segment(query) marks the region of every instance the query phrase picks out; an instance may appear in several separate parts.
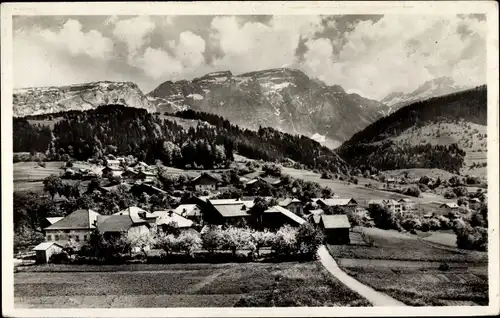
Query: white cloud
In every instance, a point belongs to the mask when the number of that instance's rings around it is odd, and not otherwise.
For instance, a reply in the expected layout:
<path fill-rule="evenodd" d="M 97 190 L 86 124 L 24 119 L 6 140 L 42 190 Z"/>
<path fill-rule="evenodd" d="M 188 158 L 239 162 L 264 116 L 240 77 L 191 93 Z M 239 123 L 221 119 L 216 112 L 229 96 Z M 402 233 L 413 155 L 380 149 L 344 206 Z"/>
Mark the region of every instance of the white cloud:
<path fill-rule="evenodd" d="M 311 76 L 317 77 L 329 84 L 340 84 L 347 90 L 362 91 L 364 96 L 380 99 L 394 91 L 411 91 L 427 80 L 442 76 L 452 76 L 457 83 L 465 82 L 469 85 L 479 85 L 485 82 L 485 22 L 472 19 L 463 19 L 457 16 L 433 16 L 388 15 L 374 23 L 369 20 L 357 23 L 352 31 L 345 35 L 347 42 L 336 56 L 324 39 L 309 40 L 306 44 L 308 50 L 305 54 L 304 70 Z M 460 27 L 468 30 L 468 36 L 464 36 L 456 30 Z"/>
<path fill-rule="evenodd" d="M 115 27 L 113 31 L 113 35 L 117 38 L 126 43 L 129 51 L 129 59 L 132 59 L 138 52 L 141 47 L 145 44 L 147 37 L 155 28 L 155 24 L 150 17 L 146 16 L 138 16 L 133 18 L 122 20 L 116 21 Z"/>
<path fill-rule="evenodd" d="M 113 50 L 113 43 L 110 39 L 105 37 L 99 32 L 95 30 L 91 30 L 88 32 L 83 32 L 81 23 L 79 21 L 70 19 L 64 24 L 60 30 L 55 32 L 49 29 L 36 29 L 32 31 L 34 37 L 39 36 L 49 44 L 59 49 L 68 51 L 72 56 L 85 55 L 95 58 L 105 59 L 109 58 Z"/>
<path fill-rule="evenodd" d="M 205 63 L 205 59 L 203 54 L 205 51 L 206 46 L 205 42 L 202 37 L 189 31 L 185 31 L 180 34 L 179 39 L 179 43 L 176 45 L 175 41 L 171 41 L 169 44 L 170 48 L 174 51 L 175 57 L 182 62 L 185 67 L 196 67 Z"/>
<path fill-rule="evenodd" d="M 160 49 L 156 49 L 148 47 L 142 56 L 136 58 L 134 62 L 135 66 L 140 67 L 145 73 L 147 75 L 154 79 L 159 79 L 165 77 L 169 77 L 173 75 L 178 74 L 182 72 L 183 68 L 182 64 L 165 51 Z"/>
<path fill-rule="evenodd" d="M 215 17 L 210 25 L 213 30 L 212 39 L 218 42 L 220 49 L 224 54 L 221 58 L 216 59 L 213 63 L 215 67 L 229 69 L 236 73 L 255 70 L 278 67 L 285 64 L 294 64 L 296 60 L 295 52 L 301 38 L 309 38 L 317 31 L 322 29 L 320 17 L 304 16 L 274 16 L 267 25 L 259 22 L 246 22 L 241 25 L 235 17 Z"/>

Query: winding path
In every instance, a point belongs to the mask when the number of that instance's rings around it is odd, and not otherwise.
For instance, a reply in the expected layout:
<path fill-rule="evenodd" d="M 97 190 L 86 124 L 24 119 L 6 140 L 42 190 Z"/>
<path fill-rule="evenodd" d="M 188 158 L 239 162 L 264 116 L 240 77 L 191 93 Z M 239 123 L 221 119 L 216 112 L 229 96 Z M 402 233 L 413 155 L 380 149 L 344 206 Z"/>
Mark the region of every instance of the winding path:
<path fill-rule="evenodd" d="M 373 306 L 406 306 L 405 304 L 383 293 L 379 292 L 372 288 L 368 286 L 363 284 L 347 274 L 341 270 L 337 263 L 329 253 L 324 245 L 319 248 L 318 253 L 319 257 L 324 267 L 333 275 L 340 281 L 353 291 L 357 293 L 368 300 Z"/>

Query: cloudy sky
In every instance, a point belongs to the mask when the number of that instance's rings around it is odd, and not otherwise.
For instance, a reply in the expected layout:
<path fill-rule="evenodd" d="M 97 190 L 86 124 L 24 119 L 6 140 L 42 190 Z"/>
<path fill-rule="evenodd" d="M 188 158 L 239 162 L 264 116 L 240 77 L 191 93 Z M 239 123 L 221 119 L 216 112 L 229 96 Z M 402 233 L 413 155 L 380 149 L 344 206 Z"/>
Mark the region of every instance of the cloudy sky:
<path fill-rule="evenodd" d="M 380 99 L 394 91 L 411 92 L 424 81 L 442 76 L 451 76 L 459 85 L 477 85 L 485 83 L 486 45 L 486 23 L 484 16 L 440 15 L 387 15 L 371 16 L 332 16 L 15 16 L 13 22 L 14 87 L 61 85 L 101 80 L 136 82 L 146 94 L 165 80 L 189 79 L 214 71 L 231 70 L 233 74 L 263 69 L 285 67 L 297 68 L 329 85 L 339 84 L 347 90 L 371 98 Z"/>

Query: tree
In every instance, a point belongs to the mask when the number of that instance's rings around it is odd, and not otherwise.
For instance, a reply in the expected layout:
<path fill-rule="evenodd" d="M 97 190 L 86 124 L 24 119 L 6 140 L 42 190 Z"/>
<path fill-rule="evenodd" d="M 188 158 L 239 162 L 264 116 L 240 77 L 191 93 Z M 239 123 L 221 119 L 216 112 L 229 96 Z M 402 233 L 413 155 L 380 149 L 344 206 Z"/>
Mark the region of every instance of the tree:
<path fill-rule="evenodd" d="M 261 231 L 255 231 L 255 230 L 251 232 L 251 239 L 253 242 L 253 246 L 255 247 L 255 251 L 258 257 L 260 256 L 260 250 L 262 247 L 266 247 L 271 246 L 273 241 L 275 238 L 275 234 L 267 230 Z"/>
<path fill-rule="evenodd" d="M 182 232 L 177 238 L 177 245 L 176 247 L 178 251 L 183 252 L 188 256 L 192 257 L 193 256 L 195 251 L 200 249 L 202 246 L 202 241 L 200 236 L 198 233 L 190 231 L 186 231 L 188 232 Z"/>
<path fill-rule="evenodd" d="M 368 211 L 376 226 L 377 227 L 383 229 L 399 229 L 399 225 L 394 211 L 383 206 L 377 205 L 373 205 L 368 208 Z"/>
<path fill-rule="evenodd" d="M 141 251 L 145 256 L 147 259 L 147 252 L 150 248 L 156 244 L 156 239 L 153 234 L 149 231 L 146 232 L 137 234 L 132 234 L 127 236 L 127 238 L 132 248 L 135 248 Z"/>
<path fill-rule="evenodd" d="M 296 254 L 298 250 L 297 237 L 297 229 L 289 226 L 290 225 L 285 225 L 277 231 L 275 238 L 272 245 L 272 248 L 275 253 L 279 255 L 292 255 Z"/>
<path fill-rule="evenodd" d="M 268 209 L 268 205 L 265 199 L 261 197 L 257 197 L 254 201 L 254 205 L 250 208 L 249 212 L 253 219 L 253 221 L 254 225 L 258 228 L 262 228 L 263 224 L 263 216 L 264 212 Z"/>
<path fill-rule="evenodd" d="M 224 241 L 221 228 L 216 226 L 206 226 L 202 229 L 201 233 L 202 245 L 209 253 L 213 254 L 216 250 L 221 248 L 224 242 Z"/>
<path fill-rule="evenodd" d="M 47 177 L 43 180 L 44 190 L 44 191 L 49 193 L 53 201 L 55 195 L 61 192 L 63 187 L 63 185 L 62 181 L 60 177 L 54 174 L 51 174 L 51 175 Z"/>
<path fill-rule="evenodd" d="M 415 186 L 411 186 L 407 188 L 406 188 L 404 192 L 404 194 L 415 197 L 419 197 L 421 192 L 420 191 L 419 187 Z"/>
<path fill-rule="evenodd" d="M 331 188 L 327 187 L 324 187 L 321 191 L 322 198 L 327 199 L 327 198 L 331 198 L 333 196 L 333 192 Z"/>
<path fill-rule="evenodd" d="M 300 225 L 297 232 L 296 240 L 299 245 L 298 250 L 303 256 L 307 256 L 313 258 L 314 258 L 319 247 L 323 242 L 324 238 L 323 234 L 319 229 L 315 227 L 311 223 L 307 222 Z"/>

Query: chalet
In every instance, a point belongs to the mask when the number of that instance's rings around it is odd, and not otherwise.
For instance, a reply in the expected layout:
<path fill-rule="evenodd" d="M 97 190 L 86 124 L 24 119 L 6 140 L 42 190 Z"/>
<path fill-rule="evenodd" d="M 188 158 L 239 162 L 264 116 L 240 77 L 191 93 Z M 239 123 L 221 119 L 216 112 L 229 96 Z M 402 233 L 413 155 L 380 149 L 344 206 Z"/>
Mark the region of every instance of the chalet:
<path fill-rule="evenodd" d="M 219 180 L 213 176 L 205 173 L 191 180 L 191 184 L 197 192 L 198 191 L 207 191 L 216 190 Z"/>
<path fill-rule="evenodd" d="M 285 225 L 288 225 L 296 227 L 306 222 L 307 221 L 292 212 L 278 205 L 266 209 L 262 216 L 262 223 L 263 227 L 269 229 L 276 230 L 280 228 Z"/>
<path fill-rule="evenodd" d="M 102 176 L 106 178 L 108 178 L 120 176 L 123 172 L 123 171 L 120 167 L 110 166 L 106 166 L 102 171 Z"/>
<path fill-rule="evenodd" d="M 87 240 L 90 234 L 90 232 L 96 228 L 95 222 L 100 214 L 89 209 L 86 210 L 83 209 L 75 211 L 44 229 L 46 241 L 65 241 L 73 239 L 77 242 Z"/>
<path fill-rule="evenodd" d="M 138 172 L 131 168 L 127 167 L 123 172 L 121 175 L 122 178 L 127 179 L 136 179 L 138 174 Z"/>
<path fill-rule="evenodd" d="M 254 203 L 253 201 L 244 201 L 237 199 L 227 199 L 215 200 L 207 199 L 207 203 L 205 208 L 203 210 L 203 218 L 207 223 L 212 224 L 236 224 L 241 221 L 246 221 L 250 218 L 249 209 L 253 207 Z"/>
<path fill-rule="evenodd" d="M 137 180 L 138 180 L 144 183 L 152 183 L 157 181 L 157 177 L 155 173 L 151 171 L 141 171 L 137 173 L 134 179 Z"/>
<path fill-rule="evenodd" d="M 193 221 L 200 221 L 202 216 L 200 207 L 196 204 L 182 204 L 173 210 L 173 211 L 181 216 Z"/>
<path fill-rule="evenodd" d="M 129 191 L 130 192 L 136 196 L 140 196 L 141 194 L 145 193 L 149 195 L 165 195 L 169 194 L 165 191 L 159 188 L 154 186 L 147 183 L 138 183 L 140 184 L 136 184 L 132 185 Z"/>
<path fill-rule="evenodd" d="M 278 205 L 286 209 L 291 211 L 296 214 L 300 214 L 299 215 L 303 214 L 303 210 L 304 206 L 303 202 L 295 198 L 288 198 L 278 201 Z"/>
<path fill-rule="evenodd" d="M 98 218 L 97 225 L 98 231 L 108 238 L 111 237 L 119 237 L 123 235 L 130 237 L 149 233 L 151 228 L 152 228 L 152 224 L 146 219 L 133 214 L 112 214 L 114 215 L 99 216 Z"/>
<path fill-rule="evenodd" d="M 402 207 L 401 203 L 395 200 L 389 199 L 384 199 L 380 200 L 370 200 L 368 203 L 369 208 L 371 208 L 376 205 L 387 208 L 389 210 L 391 210 L 397 213 L 401 213 L 402 211 Z"/>
<path fill-rule="evenodd" d="M 50 258 L 53 254 L 57 254 L 62 252 L 64 246 L 60 243 L 56 242 L 42 242 L 34 248 L 33 247 L 33 251 L 35 251 L 36 255 L 36 263 L 41 263 L 39 264 L 48 263 L 50 259 Z"/>
<path fill-rule="evenodd" d="M 349 209 L 354 211 L 358 204 L 357 201 L 352 198 L 348 198 L 342 199 L 333 198 L 331 199 L 320 199 L 316 201 L 317 205 L 322 208 L 331 207 L 341 207 Z"/>
<path fill-rule="evenodd" d="M 349 231 L 351 226 L 349 221 L 346 215 L 327 215 L 323 214 L 320 219 L 319 226 L 324 232 L 325 236 L 325 241 L 329 244 L 350 244 Z"/>
<path fill-rule="evenodd" d="M 454 203 L 443 203 L 443 204 L 439 206 L 439 210 L 443 213 L 458 212 L 459 208 L 458 204 L 453 202 Z"/>
<path fill-rule="evenodd" d="M 166 211 L 156 211 L 151 214 L 156 215 L 156 224 L 158 232 L 168 232 L 168 227 L 175 223 L 176 227 L 180 230 L 191 228 L 194 224 L 193 221 L 186 218 L 176 213 L 172 210 Z"/>
<path fill-rule="evenodd" d="M 125 209 L 114 214 L 112 215 L 127 215 L 131 216 L 134 220 L 138 220 L 139 219 L 147 221 L 149 223 L 155 224 L 156 222 L 156 216 L 138 207 L 129 207 Z"/>
<path fill-rule="evenodd" d="M 397 201 L 401 206 L 401 210 L 402 212 L 406 212 L 415 210 L 415 204 L 411 199 L 407 198 L 403 198 Z"/>

